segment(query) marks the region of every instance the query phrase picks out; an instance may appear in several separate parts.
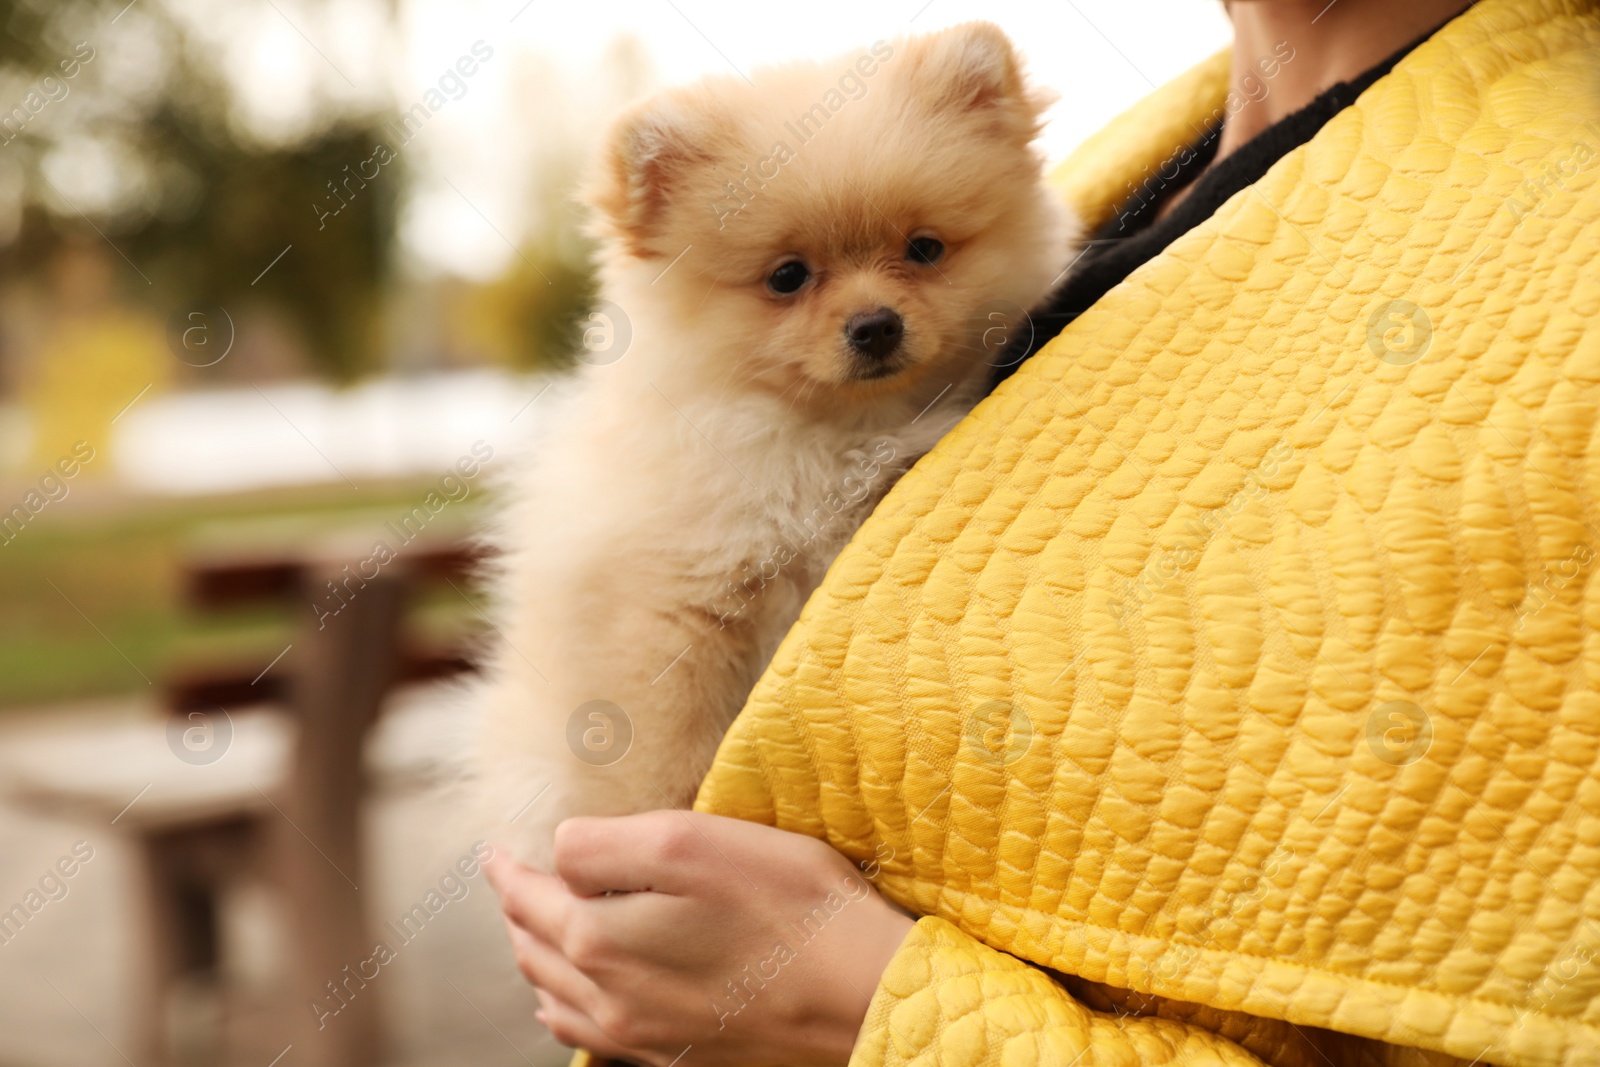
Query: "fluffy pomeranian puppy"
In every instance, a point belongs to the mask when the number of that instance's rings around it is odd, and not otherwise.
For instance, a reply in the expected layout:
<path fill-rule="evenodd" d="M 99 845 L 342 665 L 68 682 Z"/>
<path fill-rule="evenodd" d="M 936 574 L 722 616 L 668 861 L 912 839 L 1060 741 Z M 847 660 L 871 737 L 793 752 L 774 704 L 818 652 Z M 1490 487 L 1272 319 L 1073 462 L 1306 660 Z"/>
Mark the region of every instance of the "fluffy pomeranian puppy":
<path fill-rule="evenodd" d="M 973 23 L 824 62 L 791 65 L 669 90 L 623 116 L 611 132 L 587 198 L 595 213 L 609 348 L 538 404 L 541 431 L 512 476 L 493 542 L 499 635 L 482 683 L 479 782 L 503 841 L 529 863 L 546 863 L 555 824 L 572 814 L 621 814 L 690 804 L 730 722 L 828 566 L 896 477 L 955 424 L 983 393 L 1007 332 L 1044 299 L 1068 259 L 1076 228 L 1046 186 L 1034 141 L 1048 99 L 1028 86 L 1010 42 L 994 25 Z"/>

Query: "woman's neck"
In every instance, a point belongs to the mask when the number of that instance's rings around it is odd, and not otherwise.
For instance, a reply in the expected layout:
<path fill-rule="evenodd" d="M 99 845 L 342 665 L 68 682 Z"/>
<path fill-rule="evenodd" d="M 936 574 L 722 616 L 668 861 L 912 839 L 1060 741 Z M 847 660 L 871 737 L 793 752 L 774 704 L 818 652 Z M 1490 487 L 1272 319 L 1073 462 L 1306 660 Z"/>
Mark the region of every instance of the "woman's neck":
<path fill-rule="evenodd" d="M 1468 0 L 1232 0 L 1227 5 L 1235 36 L 1230 87 L 1247 103 L 1226 119 L 1214 161 L 1220 160 L 1281 119 L 1307 106 L 1330 86 L 1354 78 L 1469 6 Z M 1281 63 L 1270 82 L 1261 78 L 1259 62 L 1276 58 L 1280 41 L 1293 49 L 1293 60 Z"/>

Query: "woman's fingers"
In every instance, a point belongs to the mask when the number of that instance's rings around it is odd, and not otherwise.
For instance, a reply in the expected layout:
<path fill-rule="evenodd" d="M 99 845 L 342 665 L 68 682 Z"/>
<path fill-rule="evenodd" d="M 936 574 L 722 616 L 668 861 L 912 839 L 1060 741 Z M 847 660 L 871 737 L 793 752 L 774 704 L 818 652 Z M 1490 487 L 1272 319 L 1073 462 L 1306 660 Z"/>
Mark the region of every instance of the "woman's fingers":
<path fill-rule="evenodd" d="M 571 921 L 574 908 L 578 901 L 559 878 L 529 868 L 515 862 L 502 850 L 497 850 L 494 856 L 482 867 L 500 900 L 503 911 L 510 920 L 550 945 L 562 945 Z"/>
<path fill-rule="evenodd" d="M 542 1004 L 547 996 L 590 1009 L 598 1002 L 599 992 L 594 983 L 580 971 L 559 951 L 507 918 L 506 923 L 518 967 L 526 979 L 540 991 Z"/>
<path fill-rule="evenodd" d="M 568 1047 L 585 1049 L 593 1055 L 637 1061 L 643 1061 L 643 1055 L 635 1050 L 626 1049 L 606 1036 L 588 1016 L 570 1004 L 552 996 L 548 996 L 541 1001 L 540 1020 L 557 1040 Z"/>
<path fill-rule="evenodd" d="M 556 830 L 554 853 L 554 867 L 563 882 L 579 897 L 593 897 L 609 892 L 653 892 L 675 894 L 687 887 L 689 874 L 682 868 L 703 850 L 710 851 L 685 811 L 658 811 L 623 817 L 566 819 Z"/>
<path fill-rule="evenodd" d="M 665 811 L 616 818 L 569 820 L 559 828 L 553 875 L 529 870 L 500 855 L 484 865 L 500 897 L 519 966 L 539 992 L 541 1018 L 564 1041 L 634 1062 L 667 1067 L 692 1044 L 695 1058 L 711 1062 L 843 1062 L 860 1027 L 868 995 L 912 923 L 878 898 L 858 869 L 824 843 L 774 828 L 693 812 Z M 774 943 L 789 947 L 797 935 L 806 938 L 805 963 L 788 968 L 781 982 L 765 977 L 762 1012 L 726 1027 L 730 961 L 774 959 Z M 813 940 L 812 926 L 828 931 Z M 806 931 L 789 923 L 799 915 Z"/>
<path fill-rule="evenodd" d="M 596 986 L 556 951 L 507 919 L 507 925 L 520 970 L 533 985 L 540 1004 L 538 1019 L 562 1044 L 583 1048 L 601 1056 L 624 1057 L 635 1062 L 650 1062 L 644 1052 L 625 1046 L 603 1029 L 596 1016 L 618 1022 L 616 1013 L 601 1006 L 602 995 Z"/>

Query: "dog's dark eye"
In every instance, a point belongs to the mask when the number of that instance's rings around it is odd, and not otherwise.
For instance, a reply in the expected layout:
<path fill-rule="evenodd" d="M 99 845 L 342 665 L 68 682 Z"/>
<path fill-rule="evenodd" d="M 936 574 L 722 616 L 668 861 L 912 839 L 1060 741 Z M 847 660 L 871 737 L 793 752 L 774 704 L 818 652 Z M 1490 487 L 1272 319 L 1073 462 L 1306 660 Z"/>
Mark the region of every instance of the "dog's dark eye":
<path fill-rule="evenodd" d="M 934 238 L 925 236 L 912 239 L 909 244 L 907 251 L 907 259 L 930 266 L 941 258 L 945 250 L 943 243 Z"/>
<path fill-rule="evenodd" d="M 792 260 L 781 265 L 773 271 L 767 280 L 768 287 L 775 293 L 782 295 L 790 295 L 803 286 L 810 276 L 809 270 L 802 261 Z"/>

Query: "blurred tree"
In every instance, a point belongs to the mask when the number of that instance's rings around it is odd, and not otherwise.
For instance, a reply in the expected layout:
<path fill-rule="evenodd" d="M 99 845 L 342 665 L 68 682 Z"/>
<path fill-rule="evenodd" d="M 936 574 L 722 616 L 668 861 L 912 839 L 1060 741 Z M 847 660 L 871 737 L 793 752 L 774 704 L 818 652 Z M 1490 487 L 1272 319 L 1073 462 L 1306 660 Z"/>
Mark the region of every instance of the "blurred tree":
<path fill-rule="evenodd" d="M 305 337 L 318 370 L 346 380 L 381 363 L 380 306 L 393 236 L 400 179 L 391 163 L 373 182 L 350 176 L 386 136 L 373 127 L 344 122 L 289 148 L 256 148 L 228 140 L 202 116 L 169 105 L 153 116 L 144 131 L 147 143 L 169 169 L 177 168 L 200 179 L 181 207 L 163 218 L 155 214 L 129 237 L 129 253 L 168 295 L 170 305 L 236 305 L 253 299 L 273 301 L 287 310 Z M 328 183 L 336 183 L 348 201 L 335 200 Z M 174 180 L 187 192 L 187 180 Z"/>
<path fill-rule="evenodd" d="M 123 0 L 0 0 L 0 141 L 0 202 L 0 257 L 0 282 L 24 279 L 50 259 L 69 233 L 97 231 L 130 264 L 119 276 L 125 296 L 149 306 L 162 320 L 181 308 L 210 304 L 231 307 L 264 303 L 276 306 L 296 327 L 317 370 L 346 380 L 380 363 L 379 310 L 394 234 L 401 176 L 392 162 L 372 181 L 355 174 L 383 140 L 387 112 L 330 109 L 311 130 L 289 143 L 264 143 L 238 128 L 227 80 L 172 12 L 158 0 L 132 5 Z M 161 69 L 144 72 L 152 89 L 134 92 L 106 77 L 107 61 L 82 60 L 69 80 L 62 60 L 117 47 L 120 40 L 155 41 L 145 48 Z M 70 198 L 49 175 L 94 160 L 115 188 L 96 204 Z"/>
<path fill-rule="evenodd" d="M 563 368 L 574 364 L 579 341 L 579 324 L 598 296 L 596 281 L 590 262 L 590 246 L 568 228 L 549 230 L 523 246 L 504 275 L 487 284 L 474 287 L 452 310 L 452 330 L 492 359 L 518 370 Z"/>

